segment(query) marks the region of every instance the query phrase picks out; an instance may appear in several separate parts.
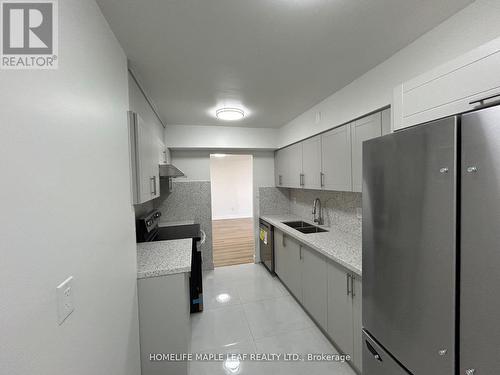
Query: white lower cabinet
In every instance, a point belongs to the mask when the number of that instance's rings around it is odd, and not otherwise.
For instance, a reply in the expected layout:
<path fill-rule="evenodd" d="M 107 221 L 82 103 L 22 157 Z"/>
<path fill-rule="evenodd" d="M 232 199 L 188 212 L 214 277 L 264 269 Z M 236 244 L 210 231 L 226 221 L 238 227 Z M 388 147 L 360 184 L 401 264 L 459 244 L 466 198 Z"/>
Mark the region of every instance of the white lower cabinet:
<path fill-rule="evenodd" d="M 275 268 L 275 272 L 281 280 L 284 280 L 286 256 L 285 255 L 285 250 L 283 244 L 283 232 L 275 228 L 274 233 L 274 254 Z"/>
<path fill-rule="evenodd" d="M 150 361 L 150 355 L 156 353 L 171 353 L 180 354 L 189 352 L 191 335 L 190 326 L 189 285 L 189 273 L 181 273 L 164 276 L 148 278 L 138 280 L 139 323 L 141 358 L 141 375 L 180 375 L 188 373 L 188 363 L 184 361 Z"/>
<path fill-rule="evenodd" d="M 352 355 L 353 347 L 353 305 L 350 293 L 350 274 L 344 270 L 341 266 L 329 261 L 327 265 L 328 315 L 328 327 L 327 331 L 329 335 L 337 345 L 341 352 Z"/>
<path fill-rule="evenodd" d="M 361 374 L 362 370 L 362 281 L 356 276 L 354 276 L 353 289 L 353 351 L 352 353 L 354 366 L 358 369 Z"/>
<path fill-rule="evenodd" d="M 336 345 L 340 352 L 351 356 L 351 365 L 361 372 L 362 368 L 362 305 L 362 285 L 361 278 L 355 275 L 337 263 L 328 259 L 315 250 L 308 247 L 291 238 L 280 230 L 274 229 L 276 273 L 281 280 L 316 322 Z"/>
<path fill-rule="evenodd" d="M 299 243 L 279 230 L 275 230 L 275 248 L 276 268 L 276 272 L 282 281 L 296 298 L 300 301 L 302 301 L 301 260 L 301 247 Z"/>
<path fill-rule="evenodd" d="M 340 351 L 351 356 L 351 364 L 361 373 L 362 365 L 362 284 L 360 278 L 334 262 L 328 261 L 327 266 L 328 300 L 328 333 L 330 337 L 335 343 Z"/>
<path fill-rule="evenodd" d="M 316 251 L 305 246 L 301 246 L 301 258 L 302 262 L 301 266 L 302 282 L 302 304 L 321 327 L 325 330 L 327 329 L 327 285 L 325 281 L 327 276 L 327 267 L 326 258 Z"/>
<path fill-rule="evenodd" d="M 286 255 L 285 270 L 286 283 L 291 292 L 295 295 L 298 300 L 302 302 L 302 298 L 303 294 L 302 292 L 301 269 L 301 247 L 299 243 L 285 234 L 283 238 L 284 238 L 284 246 Z"/>

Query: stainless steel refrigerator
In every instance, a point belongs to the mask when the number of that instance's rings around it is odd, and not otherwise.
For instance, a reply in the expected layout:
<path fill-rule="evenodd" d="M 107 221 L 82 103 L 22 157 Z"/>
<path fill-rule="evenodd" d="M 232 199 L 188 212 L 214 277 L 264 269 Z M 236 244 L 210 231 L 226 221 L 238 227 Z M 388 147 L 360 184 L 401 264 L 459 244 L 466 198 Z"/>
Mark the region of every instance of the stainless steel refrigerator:
<path fill-rule="evenodd" d="M 489 108 L 425 124 L 365 142 L 363 146 L 363 375 L 369 375 L 487 375 L 500 374 L 500 107 Z"/>

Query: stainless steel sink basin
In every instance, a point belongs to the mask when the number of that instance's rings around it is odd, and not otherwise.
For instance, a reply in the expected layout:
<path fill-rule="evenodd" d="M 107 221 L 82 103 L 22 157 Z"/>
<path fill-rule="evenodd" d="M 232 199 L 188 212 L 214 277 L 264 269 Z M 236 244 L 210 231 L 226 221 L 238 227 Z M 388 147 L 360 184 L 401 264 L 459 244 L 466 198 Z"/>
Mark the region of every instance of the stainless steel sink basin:
<path fill-rule="evenodd" d="M 306 222 L 300 221 L 293 221 L 289 222 L 284 222 L 282 223 L 302 233 L 307 234 L 316 233 L 327 232 L 327 230 L 319 227 L 318 226 L 314 226 Z"/>
<path fill-rule="evenodd" d="M 297 230 L 302 233 L 306 234 L 317 233 L 326 232 L 328 231 L 324 229 L 319 227 L 313 226 L 308 226 L 310 227 L 294 228 Z"/>
<path fill-rule="evenodd" d="M 283 222 L 283 224 L 284 224 L 295 229 L 298 228 L 309 227 L 313 226 L 312 225 L 306 222 L 302 221 L 291 221 L 289 222 Z"/>

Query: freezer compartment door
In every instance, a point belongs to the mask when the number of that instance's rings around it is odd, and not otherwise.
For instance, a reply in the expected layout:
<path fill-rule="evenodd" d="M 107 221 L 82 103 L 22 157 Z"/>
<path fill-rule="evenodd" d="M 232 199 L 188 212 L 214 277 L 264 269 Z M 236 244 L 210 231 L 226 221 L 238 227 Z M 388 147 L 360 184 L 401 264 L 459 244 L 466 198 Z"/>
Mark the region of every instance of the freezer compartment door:
<path fill-rule="evenodd" d="M 461 206 L 461 267 L 460 330 L 461 334 L 460 347 L 460 374 L 472 373 L 475 375 L 500 374 L 500 242 L 500 107 L 494 107 L 465 115 L 462 119 L 462 158 L 461 177 L 462 183 Z"/>
<path fill-rule="evenodd" d="M 413 374 L 454 375 L 455 364 L 456 204 L 456 150 L 457 122 L 454 117 L 433 123 L 423 125 L 365 142 L 363 153 L 363 326 L 388 351 Z"/>
<path fill-rule="evenodd" d="M 371 338 L 367 332 L 363 331 L 363 373 L 369 375 L 411 375 L 402 367 L 380 346 Z"/>

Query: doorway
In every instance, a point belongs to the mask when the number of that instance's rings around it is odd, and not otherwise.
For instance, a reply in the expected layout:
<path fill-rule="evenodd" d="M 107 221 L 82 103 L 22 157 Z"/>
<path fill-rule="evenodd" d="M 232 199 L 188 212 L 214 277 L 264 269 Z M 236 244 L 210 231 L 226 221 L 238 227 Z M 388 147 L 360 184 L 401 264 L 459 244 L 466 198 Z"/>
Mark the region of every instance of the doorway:
<path fill-rule="evenodd" d="M 214 266 L 218 267 L 248 263 L 254 263 L 255 255 L 254 223 L 253 214 L 253 155 L 218 154 L 210 154 L 210 170 L 212 217 L 213 254 Z"/>

